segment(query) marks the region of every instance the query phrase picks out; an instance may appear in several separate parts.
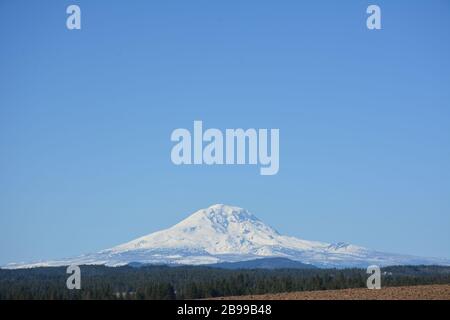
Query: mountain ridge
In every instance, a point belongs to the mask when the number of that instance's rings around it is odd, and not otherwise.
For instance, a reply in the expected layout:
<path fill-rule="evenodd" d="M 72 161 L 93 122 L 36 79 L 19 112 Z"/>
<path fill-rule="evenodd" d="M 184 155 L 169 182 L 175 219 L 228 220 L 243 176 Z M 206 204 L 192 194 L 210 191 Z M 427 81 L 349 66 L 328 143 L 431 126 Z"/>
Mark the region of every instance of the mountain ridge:
<path fill-rule="evenodd" d="M 350 244 L 340 242 L 332 243 L 305 240 L 283 235 L 257 218 L 254 214 L 242 208 L 221 204 L 217 204 L 207 208 L 198 210 L 170 228 L 151 233 L 133 240 L 96 253 L 83 255 L 75 258 L 24 264 L 8 264 L 5 268 L 26 268 L 42 266 L 54 266 L 74 264 L 102 264 L 110 266 L 116 266 L 125 265 L 132 262 L 150 264 L 187 265 L 204 265 L 228 262 L 238 262 L 261 258 L 280 257 L 319 267 L 365 267 L 371 264 L 382 266 L 395 265 L 428 265 L 432 264 L 443 265 L 450 265 L 450 260 L 435 258 L 426 258 L 381 252 Z"/>
<path fill-rule="evenodd" d="M 286 258 L 282 257 L 270 257 L 268 258 L 261 258 L 250 260 L 234 262 L 224 262 L 208 265 L 204 265 L 207 267 L 223 269 L 235 270 L 240 269 L 318 269 L 315 266 Z"/>

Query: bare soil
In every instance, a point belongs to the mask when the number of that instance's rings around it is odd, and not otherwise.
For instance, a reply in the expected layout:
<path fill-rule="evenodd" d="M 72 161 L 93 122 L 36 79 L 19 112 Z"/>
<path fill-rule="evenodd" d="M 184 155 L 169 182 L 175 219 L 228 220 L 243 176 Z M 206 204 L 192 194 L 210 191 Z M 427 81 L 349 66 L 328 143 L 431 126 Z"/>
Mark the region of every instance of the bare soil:
<path fill-rule="evenodd" d="M 240 296 L 226 297 L 215 298 L 221 300 L 235 299 L 238 300 L 450 300 L 450 284 L 448 285 L 430 285 L 414 286 L 392 287 L 388 287 L 377 290 L 370 290 L 365 288 L 336 290 L 314 291 L 296 292 L 272 294 Z"/>

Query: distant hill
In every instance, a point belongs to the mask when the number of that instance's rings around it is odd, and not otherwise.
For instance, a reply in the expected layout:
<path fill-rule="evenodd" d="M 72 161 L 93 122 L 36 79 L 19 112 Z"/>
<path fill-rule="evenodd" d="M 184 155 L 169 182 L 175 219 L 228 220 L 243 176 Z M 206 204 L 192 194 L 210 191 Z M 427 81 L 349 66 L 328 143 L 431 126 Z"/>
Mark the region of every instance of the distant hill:
<path fill-rule="evenodd" d="M 306 264 L 298 261 L 294 261 L 287 258 L 275 257 L 271 258 L 263 258 L 245 261 L 235 262 L 225 262 L 206 265 L 209 267 L 234 270 L 239 269 L 314 269 L 318 268 L 310 264 Z"/>

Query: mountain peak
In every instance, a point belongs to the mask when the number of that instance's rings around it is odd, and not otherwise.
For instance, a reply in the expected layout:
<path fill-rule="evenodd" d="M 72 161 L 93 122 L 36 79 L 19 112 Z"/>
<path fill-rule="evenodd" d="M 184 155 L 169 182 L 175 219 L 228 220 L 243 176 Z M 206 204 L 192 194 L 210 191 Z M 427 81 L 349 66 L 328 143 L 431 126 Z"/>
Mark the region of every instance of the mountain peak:
<path fill-rule="evenodd" d="M 196 231 L 207 228 L 213 229 L 215 232 L 224 233 L 228 233 L 233 230 L 237 233 L 245 231 L 249 229 L 254 232 L 254 228 L 259 229 L 264 226 L 264 229 L 271 229 L 270 227 L 266 226 L 255 216 L 248 211 L 240 207 L 221 204 L 216 204 L 207 208 L 199 210 L 188 217 L 173 227 L 173 229 L 179 229 Z"/>
<path fill-rule="evenodd" d="M 208 254 L 233 254 L 237 253 L 246 254 L 260 253 L 264 255 L 271 255 L 270 246 L 280 245 L 279 234 L 276 230 L 265 224 L 248 211 L 239 207 L 220 204 L 216 204 L 207 208 L 199 210 L 189 216 L 177 224 L 167 229 L 150 234 L 127 243 L 110 249 L 115 252 L 122 252 L 139 249 L 170 248 L 186 248 L 204 251 Z"/>
<path fill-rule="evenodd" d="M 214 204 L 204 209 L 198 211 L 200 211 L 204 210 L 209 212 L 220 213 L 224 214 L 231 215 L 236 212 L 248 212 L 248 211 L 240 207 L 223 204 Z"/>
<path fill-rule="evenodd" d="M 254 221 L 258 221 L 258 219 L 251 213 L 243 208 L 221 204 L 216 204 L 204 209 L 199 211 L 193 214 L 194 215 L 198 213 L 201 215 L 203 215 L 209 219 L 219 223 L 224 219 L 229 220 L 233 222 Z"/>
<path fill-rule="evenodd" d="M 207 208 L 203 209 L 204 210 L 215 212 L 219 212 L 229 214 L 231 214 L 236 211 L 246 211 L 245 209 L 235 206 L 228 205 L 224 204 L 215 204 L 213 205 L 212 205 Z"/>

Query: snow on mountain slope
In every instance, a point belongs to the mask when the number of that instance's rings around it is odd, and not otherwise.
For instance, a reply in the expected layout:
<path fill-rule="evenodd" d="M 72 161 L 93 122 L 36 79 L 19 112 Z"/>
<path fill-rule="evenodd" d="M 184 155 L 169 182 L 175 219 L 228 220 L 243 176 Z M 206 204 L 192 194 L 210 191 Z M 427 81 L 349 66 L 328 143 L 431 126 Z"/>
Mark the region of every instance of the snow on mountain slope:
<path fill-rule="evenodd" d="M 155 264 L 190 264 L 195 265 L 242 261 L 264 257 L 283 257 L 321 267 L 363 267 L 373 264 L 381 265 L 432 264 L 450 265 L 450 260 L 430 258 L 424 258 L 378 252 L 361 247 L 344 243 L 331 244 L 322 242 L 308 241 L 279 234 L 276 230 L 265 224 L 245 209 L 219 204 L 198 211 L 179 223 L 170 228 L 147 235 L 121 245 L 92 254 L 88 254 L 72 259 L 26 264 L 10 264 L 5 268 L 22 268 L 44 266 L 53 266 L 73 264 L 103 264 L 113 266 L 123 265 L 132 262 Z"/>
<path fill-rule="evenodd" d="M 266 225 L 249 212 L 241 208 L 222 205 L 215 205 L 205 209 L 198 211 L 171 228 L 142 237 L 125 244 L 109 249 L 113 252 L 120 252 L 138 249 L 171 248 L 176 248 L 182 246 L 188 248 L 200 248 L 211 254 L 253 254 L 267 256 L 272 253 L 273 247 L 277 246 L 294 249 L 303 249 L 324 248 L 328 245 L 324 243 L 305 241 L 280 235 L 277 231 Z"/>

